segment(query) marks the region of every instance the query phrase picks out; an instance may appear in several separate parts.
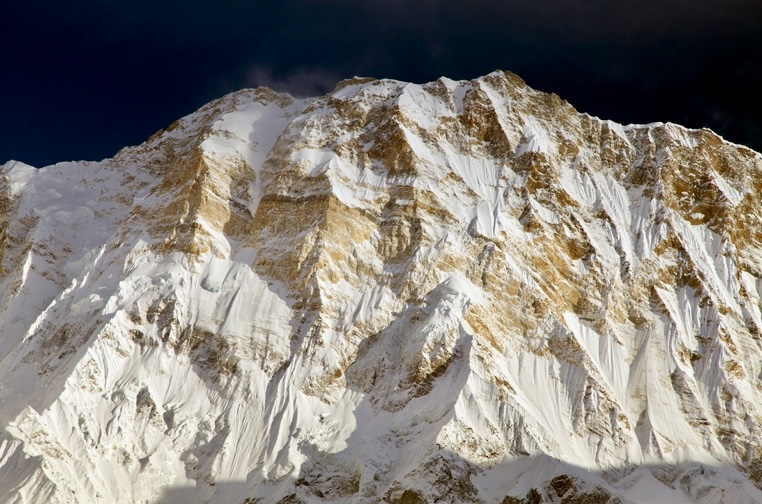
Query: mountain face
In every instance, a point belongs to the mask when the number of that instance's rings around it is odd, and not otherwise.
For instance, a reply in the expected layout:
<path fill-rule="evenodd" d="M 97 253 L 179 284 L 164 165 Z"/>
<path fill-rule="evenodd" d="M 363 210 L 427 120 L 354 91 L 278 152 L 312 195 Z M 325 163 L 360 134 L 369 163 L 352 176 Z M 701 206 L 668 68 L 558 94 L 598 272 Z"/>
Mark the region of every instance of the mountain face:
<path fill-rule="evenodd" d="M 623 126 L 579 113 L 558 97 L 530 89 L 514 74 L 497 72 L 473 81 L 440 80 L 422 85 L 371 79 L 345 80 L 328 96 L 300 100 L 262 88 L 232 93 L 110 159 L 33 168 L 15 161 L 1 167 L 0 208 L 0 502 L 431 503 L 435 502 L 538 503 L 762 502 L 762 156 L 710 133 L 669 124 Z"/>

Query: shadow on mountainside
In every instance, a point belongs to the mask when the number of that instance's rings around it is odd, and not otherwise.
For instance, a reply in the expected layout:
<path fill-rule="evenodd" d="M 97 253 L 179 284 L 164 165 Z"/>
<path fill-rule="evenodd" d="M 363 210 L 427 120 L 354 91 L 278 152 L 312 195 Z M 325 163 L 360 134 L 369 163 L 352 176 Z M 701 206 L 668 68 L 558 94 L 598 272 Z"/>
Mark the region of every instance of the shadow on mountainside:
<path fill-rule="evenodd" d="M 260 467 L 251 467 L 246 481 L 216 482 L 212 485 L 202 483 L 196 488 L 167 488 L 158 502 L 165 504 L 187 504 L 221 502 L 236 502 L 244 504 L 294 504 L 322 502 L 411 504 L 456 503 L 536 504 L 545 503 L 564 504 L 693 503 L 750 504 L 762 502 L 757 474 L 746 475 L 732 465 L 686 462 L 678 464 L 623 465 L 605 470 L 591 470 L 544 454 L 519 456 L 488 466 L 480 465 L 457 453 L 440 445 L 440 437 L 455 415 L 451 404 L 442 404 L 442 394 L 433 393 L 414 398 L 408 405 L 395 412 L 387 411 L 372 400 L 372 394 L 365 394 L 353 413 L 355 426 L 341 451 L 329 453 L 307 440 L 298 441 L 299 451 L 304 458 L 299 468 L 275 480 L 262 480 Z M 437 381 L 435 387 L 447 384 L 463 385 L 468 373 L 468 366 L 451 365 Z M 437 406 L 446 412 L 438 418 L 428 416 Z"/>
<path fill-rule="evenodd" d="M 478 502 L 508 504 L 561 503 L 565 504 L 644 503 L 762 503 L 762 491 L 752 483 L 761 479 L 757 474 L 745 475 L 735 466 L 688 462 L 679 464 L 625 465 L 602 471 L 588 469 L 545 455 L 521 455 L 486 468 L 440 445 L 442 430 L 454 419 L 454 404 L 469 378 L 472 335 L 453 326 L 442 334 L 450 334 L 450 357 L 441 369 L 429 368 L 416 357 L 423 356 L 428 336 L 426 323 L 436 314 L 455 310 L 457 289 L 441 286 L 419 303 L 410 305 L 387 327 L 361 344 L 355 361 L 346 371 L 347 389 L 364 395 L 353 413 L 355 426 L 341 451 L 328 453 L 309 440 L 292 438 L 304 460 L 299 468 L 275 480 L 261 480 L 259 467 L 251 467 L 247 481 L 216 482 L 213 486 L 202 483 L 196 488 L 167 488 L 158 503 L 185 504 L 213 502 L 268 503 L 289 504 L 322 502 L 412 504 Z M 273 386 L 290 377 L 279 371 L 268 386 L 268 397 L 274 397 Z M 276 430 L 276 423 L 289 421 L 284 408 L 265 429 Z M 302 342 L 313 322 L 308 320 L 304 327 L 293 327 Z M 297 348 L 292 345 L 291 363 Z M 417 364 L 414 370 L 405 364 Z"/>
<path fill-rule="evenodd" d="M 606 471 L 590 471 L 544 455 L 520 457 L 489 468 L 481 468 L 445 449 L 428 460 L 438 462 L 439 474 L 432 473 L 400 478 L 374 492 L 358 484 L 354 485 L 332 473 L 315 474 L 312 470 L 315 464 L 305 463 L 299 476 L 288 475 L 268 489 L 267 495 L 250 489 L 245 481 L 217 482 L 214 486 L 166 488 L 157 502 L 161 504 L 190 504 L 214 502 L 226 502 L 246 504 L 295 504 L 311 502 L 385 502 L 391 504 L 470 503 L 524 504 L 552 503 L 556 504 L 705 503 L 751 504 L 762 502 L 762 492 L 751 484 L 735 467 L 688 463 L 673 465 L 624 466 Z M 436 469 L 427 462 L 421 469 Z M 315 485 L 315 478 L 324 480 Z M 440 487 L 427 487 L 438 483 Z"/>

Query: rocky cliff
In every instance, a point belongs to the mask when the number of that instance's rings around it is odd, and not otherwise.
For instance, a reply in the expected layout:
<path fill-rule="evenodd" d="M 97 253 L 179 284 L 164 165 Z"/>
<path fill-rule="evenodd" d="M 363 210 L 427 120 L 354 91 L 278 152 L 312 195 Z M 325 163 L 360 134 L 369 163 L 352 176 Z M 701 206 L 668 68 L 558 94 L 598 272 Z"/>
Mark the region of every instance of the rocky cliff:
<path fill-rule="evenodd" d="M 505 503 L 762 502 L 762 206 L 762 156 L 711 133 L 668 124 L 623 126 L 579 113 L 556 95 L 536 92 L 511 73 L 496 72 L 472 81 L 439 80 L 423 85 L 372 79 L 344 80 L 330 95 L 301 100 L 263 88 L 233 93 L 174 123 L 145 142 L 98 163 L 64 163 L 39 169 L 9 161 L 0 172 L 0 502 L 340 502 L 351 503 L 500 502 Z"/>

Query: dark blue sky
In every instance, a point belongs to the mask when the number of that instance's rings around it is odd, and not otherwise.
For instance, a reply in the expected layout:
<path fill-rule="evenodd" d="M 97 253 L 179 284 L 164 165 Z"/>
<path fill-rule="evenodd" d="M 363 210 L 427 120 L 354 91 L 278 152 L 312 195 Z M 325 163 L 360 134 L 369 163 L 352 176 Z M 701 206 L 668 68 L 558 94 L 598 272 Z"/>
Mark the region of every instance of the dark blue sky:
<path fill-rule="evenodd" d="M 471 0 L 394 0 L 366 2 L 359 0 L 285 0 L 274 2 L 167 0 L 105 0 L 34 1 L 8 5 L 8 0 L 0 11 L 0 163 L 13 158 L 38 166 L 62 160 L 108 158 L 123 146 L 141 143 L 147 136 L 212 99 L 239 88 L 265 85 L 301 96 L 328 92 L 339 79 L 359 75 L 425 82 L 443 75 L 456 79 L 474 78 L 498 68 L 514 71 L 535 88 L 559 94 L 579 110 L 623 123 L 670 121 L 693 127 L 710 127 L 727 138 L 762 151 L 762 2 L 758 0 L 608 0 Z"/>

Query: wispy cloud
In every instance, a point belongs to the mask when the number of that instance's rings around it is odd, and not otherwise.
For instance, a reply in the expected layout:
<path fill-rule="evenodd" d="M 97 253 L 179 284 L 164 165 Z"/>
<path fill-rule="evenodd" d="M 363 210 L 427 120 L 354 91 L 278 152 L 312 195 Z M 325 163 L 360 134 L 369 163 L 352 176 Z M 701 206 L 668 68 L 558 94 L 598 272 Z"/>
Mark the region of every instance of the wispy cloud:
<path fill-rule="evenodd" d="M 340 78 L 332 71 L 319 68 L 301 69 L 282 75 L 275 74 L 269 67 L 256 65 L 249 68 L 246 75 L 245 86 L 251 87 L 265 86 L 279 92 L 286 92 L 296 97 L 310 97 L 325 94 L 333 89 Z"/>

